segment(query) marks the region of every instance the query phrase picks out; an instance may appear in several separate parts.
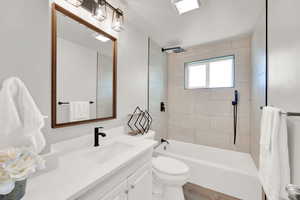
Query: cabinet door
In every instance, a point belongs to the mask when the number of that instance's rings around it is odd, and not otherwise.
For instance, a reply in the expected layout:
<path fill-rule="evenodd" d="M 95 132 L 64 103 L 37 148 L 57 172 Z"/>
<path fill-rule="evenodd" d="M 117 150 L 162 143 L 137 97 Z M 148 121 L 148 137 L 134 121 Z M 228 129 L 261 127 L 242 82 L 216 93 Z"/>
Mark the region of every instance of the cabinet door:
<path fill-rule="evenodd" d="M 104 198 L 98 199 L 101 200 L 128 200 L 128 196 L 127 181 L 124 181 L 124 182 L 120 184 L 116 187 L 110 192 L 103 197 Z"/>
<path fill-rule="evenodd" d="M 128 183 L 129 192 L 128 195 L 128 200 L 152 200 L 152 170 L 151 165 L 147 165 L 142 168 L 136 173 L 130 177 L 129 176 Z"/>

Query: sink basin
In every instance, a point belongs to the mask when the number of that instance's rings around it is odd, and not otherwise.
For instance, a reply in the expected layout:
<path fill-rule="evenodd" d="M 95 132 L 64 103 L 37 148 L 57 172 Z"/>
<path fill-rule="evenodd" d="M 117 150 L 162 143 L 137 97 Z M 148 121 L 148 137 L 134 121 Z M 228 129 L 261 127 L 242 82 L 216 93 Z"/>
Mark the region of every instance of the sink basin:
<path fill-rule="evenodd" d="M 81 166 L 84 168 L 87 165 L 95 165 L 93 164 L 100 165 L 107 164 L 111 161 L 113 160 L 117 160 L 121 157 L 126 153 L 128 152 L 136 146 L 120 141 L 113 141 L 108 143 L 102 144 L 101 143 L 99 147 L 95 147 L 91 145 L 78 147 L 78 146 L 70 148 L 65 149 L 60 152 L 60 161 L 63 162 L 74 162 L 74 165 Z"/>
<path fill-rule="evenodd" d="M 115 142 L 105 146 L 101 146 L 97 147 L 89 148 L 83 152 L 82 156 L 86 158 L 86 159 L 90 159 L 95 161 L 99 164 L 101 164 L 110 161 L 111 159 L 115 159 L 118 155 L 119 156 L 133 148 L 134 146 L 127 144 L 119 142 Z"/>

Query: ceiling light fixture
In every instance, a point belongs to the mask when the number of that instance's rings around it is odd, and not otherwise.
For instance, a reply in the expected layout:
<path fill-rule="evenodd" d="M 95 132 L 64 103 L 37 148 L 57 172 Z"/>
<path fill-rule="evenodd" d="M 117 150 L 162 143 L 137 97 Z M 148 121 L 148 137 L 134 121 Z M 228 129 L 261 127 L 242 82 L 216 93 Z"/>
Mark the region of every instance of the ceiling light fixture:
<path fill-rule="evenodd" d="M 105 0 L 64 0 L 71 4 L 77 7 L 81 6 L 91 12 L 93 17 L 99 21 L 101 22 L 107 19 L 108 13 L 107 8 L 109 8 L 112 12 L 112 20 L 111 27 L 114 31 L 119 32 L 123 31 L 124 29 L 124 15 L 122 10 L 113 6 Z"/>
<path fill-rule="evenodd" d="M 66 0 L 67 2 L 77 7 L 81 6 L 83 2 L 83 0 Z"/>
<path fill-rule="evenodd" d="M 99 21 L 104 21 L 107 17 L 107 10 L 106 1 L 104 0 L 95 0 L 95 1 L 97 5 L 93 10 L 93 14 L 92 12 L 93 17 Z"/>
<path fill-rule="evenodd" d="M 95 38 L 96 39 L 103 42 L 106 42 L 110 40 L 109 38 L 101 34 L 96 33 L 94 36 Z"/>
<path fill-rule="evenodd" d="M 199 0 L 172 0 L 172 2 L 175 6 L 180 15 L 185 13 L 199 8 L 200 6 Z"/>
<path fill-rule="evenodd" d="M 118 7 L 118 9 L 114 10 L 112 18 L 112 29 L 117 32 L 122 32 L 120 31 L 124 30 L 124 18 L 122 10 L 121 11 Z"/>

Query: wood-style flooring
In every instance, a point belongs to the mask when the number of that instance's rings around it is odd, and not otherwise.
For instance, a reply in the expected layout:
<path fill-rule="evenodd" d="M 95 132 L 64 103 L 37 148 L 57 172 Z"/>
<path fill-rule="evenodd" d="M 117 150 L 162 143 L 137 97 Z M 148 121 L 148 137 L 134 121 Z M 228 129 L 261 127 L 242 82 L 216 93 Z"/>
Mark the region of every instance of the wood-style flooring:
<path fill-rule="evenodd" d="M 188 183 L 185 185 L 184 186 L 184 190 L 185 200 L 240 200 L 238 199 L 233 197 L 208 189 L 202 187 L 194 184 Z"/>

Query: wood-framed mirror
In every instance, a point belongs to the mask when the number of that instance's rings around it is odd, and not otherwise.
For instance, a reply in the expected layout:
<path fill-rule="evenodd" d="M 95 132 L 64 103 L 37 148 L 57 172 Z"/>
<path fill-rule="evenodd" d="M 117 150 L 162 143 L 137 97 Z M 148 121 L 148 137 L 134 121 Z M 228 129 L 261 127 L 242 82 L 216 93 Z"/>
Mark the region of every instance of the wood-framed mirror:
<path fill-rule="evenodd" d="M 117 39 L 114 37 L 55 3 L 53 3 L 52 8 L 52 128 L 57 128 L 107 120 L 116 119 L 116 98 L 117 48 Z"/>

